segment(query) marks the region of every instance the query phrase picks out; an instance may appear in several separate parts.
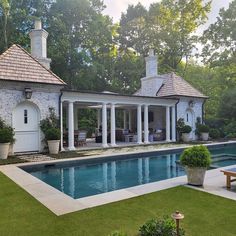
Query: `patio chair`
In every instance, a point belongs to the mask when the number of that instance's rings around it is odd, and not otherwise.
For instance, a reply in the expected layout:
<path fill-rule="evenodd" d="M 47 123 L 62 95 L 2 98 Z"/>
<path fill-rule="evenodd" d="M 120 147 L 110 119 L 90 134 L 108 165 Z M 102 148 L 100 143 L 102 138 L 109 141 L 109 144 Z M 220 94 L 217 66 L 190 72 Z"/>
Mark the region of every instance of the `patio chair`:
<path fill-rule="evenodd" d="M 79 146 L 83 146 L 87 144 L 86 143 L 87 131 L 79 131 L 78 134 L 78 144 Z"/>

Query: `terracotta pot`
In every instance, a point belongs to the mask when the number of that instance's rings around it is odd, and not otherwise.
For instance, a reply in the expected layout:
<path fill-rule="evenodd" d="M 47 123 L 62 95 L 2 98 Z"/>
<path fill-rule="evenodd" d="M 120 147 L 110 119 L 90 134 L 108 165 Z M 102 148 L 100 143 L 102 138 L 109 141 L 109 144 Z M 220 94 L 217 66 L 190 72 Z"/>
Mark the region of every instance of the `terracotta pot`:
<path fill-rule="evenodd" d="M 189 142 L 190 140 L 190 133 L 182 133 L 182 138 L 183 142 Z"/>
<path fill-rule="evenodd" d="M 58 154 L 59 150 L 59 148 L 60 140 L 48 140 L 47 143 L 48 141 L 49 153 L 52 154 Z"/>
<path fill-rule="evenodd" d="M 202 186 L 204 182 L 205 175 L 207 168 L 205 167 L 185 167 L 185 169 L 187 176 L 188 184 L 196 186 Z"/>
<path fill-rule="evenodd" d="M 208 141 L 209 137 L 209 133 L 204 133 L 206 132 L 202 133 L 201 134 L 201 139 L 204 141 Z"/>
<path fill-rule="evenodd" d="M 8 156 L 10 143 L 0 143 L 0 159 L 7 159 Z"/>

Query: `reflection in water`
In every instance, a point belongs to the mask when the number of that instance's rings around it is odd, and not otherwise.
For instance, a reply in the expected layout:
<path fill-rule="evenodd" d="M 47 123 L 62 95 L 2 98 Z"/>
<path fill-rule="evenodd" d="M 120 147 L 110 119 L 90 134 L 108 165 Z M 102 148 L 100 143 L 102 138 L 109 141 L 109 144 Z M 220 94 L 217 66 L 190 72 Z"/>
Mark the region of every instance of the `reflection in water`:
<path fill-rule="evenodd" d="M 70 167 L 69 170 L 69 191 L 71 196 L 74 197 L 75 195 L 75 169 L 74 167 Z"/>
<path fill-rule="evenodd" d="M 170 178 L 171 176 L 171 155 L 167 154 L 169 155 L 166 155 L 166 162 L 167 174 L 167 178 Z"/>
<path fill-rule="evenodd" d="M 139 158 L 138 161 L 138 182 L 141 186 L 143 180 L 142 165 L 142 158 Z"/>
<path fill-rule="evenodd" d="M 144 173 L 144 177 L 145 183 L 149 183 L 149 158 L 145 158 L 144 161 L 144 168 L 145 172 Z"/>
<path fill-rule="evenodd" d="M 104 188 L 104 192 L 107 192 L 108 190 L 108 164 L 107 163 L 103 163 L 102 165 L 103 171 L 103 180 Z"/>
<path fill-rule="evenodd" d="M 61 182 L 60 186 L 61 192 L 64 192 L 64 170 L 62 167 L 60 170 L 60 179 L 61 181 L 60 184 Z"/>
<path fill-rule="evenodd" d="M 116 162 L 114 161 L 112 162 L 111 163 L 111 178 L 112 186 L 112 190 L 115 190 L 116 188 Z"/>

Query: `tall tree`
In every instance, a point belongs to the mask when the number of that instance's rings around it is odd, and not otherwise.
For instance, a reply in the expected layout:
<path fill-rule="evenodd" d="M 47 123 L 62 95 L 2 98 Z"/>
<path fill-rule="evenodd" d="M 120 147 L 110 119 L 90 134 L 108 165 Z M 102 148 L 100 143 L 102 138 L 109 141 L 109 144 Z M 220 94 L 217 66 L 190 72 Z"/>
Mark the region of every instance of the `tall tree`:
<path fill-rule="evenodd" d="M 4 49 L 7 49 L 8 47 L 7 30 L 8 17 L 10 12 L 10 4 L 8 0 L 0 0 L 0 13 L 2 26 L 3 40 L 3 45 Z"/>
<path fill-rule="evenodd" d="M 233 0 L 230 4 L 228 9 L 221 8 L 218 18 L 215 23 L 210 25 L 208 29 L 203 34 L 202 41 L 205 46 L 203 49 L 203 54 L 204 62 L 209 64 L 212 67 L 220 67 L 222 71 L 222 75 L 225 79 L 225 82 L 232 86 L 236 81 L 236 0 Z"/>

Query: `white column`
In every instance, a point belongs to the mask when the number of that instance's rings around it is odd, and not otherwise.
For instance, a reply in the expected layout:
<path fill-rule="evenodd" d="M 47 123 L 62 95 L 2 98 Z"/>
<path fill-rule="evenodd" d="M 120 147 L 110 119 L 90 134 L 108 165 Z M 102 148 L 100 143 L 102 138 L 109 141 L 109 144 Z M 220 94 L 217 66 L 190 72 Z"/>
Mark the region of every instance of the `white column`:
<path fill-rule="evenodd" d="M 170 108 L 168 105 L 166 108 L 166 141 L 169 142 L 170 140 Z"/>
<path fill-rule="evenodd" d="M 78 109 L 75 105 L 74 110 L 74 130 L 78 130 Z"/>
<path fill-rule="evenodd" d="M 129 110 L 129 129 L 132 133 L 132 110 Z"/>
<path fill-rule="evenodd" d="M 61 146 L 61 151 L 64 151 L 63 142 L 63 103 L 61 100 L 60 105 L 60 123 L 61 137 L 61 144 L 60 142 Z"/>
<path fill-rule="evenodd" d="M 111 104 L 111 109 L 110 113 L 111 111 L 110 115 L 111 114 L 110 118 L 111 122 L 111 146 L 116 146 L 116 127 L 115 112 L 115 104 Z"/>
<path fill-rule="evenodd" d="M 99 130 L 101 123 L 101 109 L 98 109 L 97 112 L 97 127 Z"/>
<path fill-rule="evenodd" d="M 141 111 L 142 109 L 141 105 L 138 105 L 137 108 L 137 142 L 138 144 L 142 144 L 142 115 Z"/>
<path fill-rule="evenodd" d="M 68 131 L 69 135 L 68 136 L 69 142 L 68 142 L 69 144 L 68 149 L 71 150 L 75 150 L 74 143 L 74 109 L 73 104 L 74 106 L 73 102 L 70 101 L 69 104 L 68 121 L 69 121 L 68 124 Z"/>
<path fill-rule="evenodd" d="M 172 110 L 171 108 L 172 114 L 172 141 L 175 142 L 176 140 L 176 121 L 175 110 L 175 106 L 172 106 Z"/>
<path fill-rule="evenodd" d="M 102 108 L 102 146 L 105 147 L 103 148 L 108 147 L 107 140 L 107 104 L 105 103 L 103 103 Z"/>
<path fill-rule="evenodd" d="M 149 138 L 148 140 L 149 136 L 149 131 L 148 116 L 148 105 L 145 105 L 144 108 L 144 143 L 147 144 L 149 143 Z"/>
<path fill-rule="evenodd" d="M 123 112 L 123 119 L 124 127 L 123 125 L 124 129 L 127 129 L 127 112 L 125 109 Z"/>

